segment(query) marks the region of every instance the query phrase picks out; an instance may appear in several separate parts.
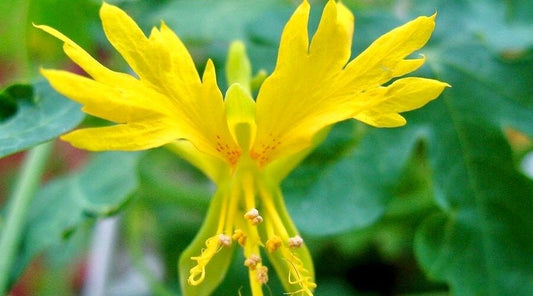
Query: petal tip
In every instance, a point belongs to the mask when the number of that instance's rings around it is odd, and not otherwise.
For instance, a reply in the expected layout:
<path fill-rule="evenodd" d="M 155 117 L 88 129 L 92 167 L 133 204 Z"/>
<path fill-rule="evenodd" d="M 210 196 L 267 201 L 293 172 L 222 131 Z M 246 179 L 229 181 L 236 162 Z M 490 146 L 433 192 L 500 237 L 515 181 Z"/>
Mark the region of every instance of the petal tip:
<path fill-rule="evenodd" d="M 123 11 L 118 7 L 114 5 L 108 3 L 104 1 L 101 6 L 100 9 L 99 13 L 101 18 L 104 19 L 102 18 L 108 17 L 114 15 L 118 13 L 122 13 Z"/>

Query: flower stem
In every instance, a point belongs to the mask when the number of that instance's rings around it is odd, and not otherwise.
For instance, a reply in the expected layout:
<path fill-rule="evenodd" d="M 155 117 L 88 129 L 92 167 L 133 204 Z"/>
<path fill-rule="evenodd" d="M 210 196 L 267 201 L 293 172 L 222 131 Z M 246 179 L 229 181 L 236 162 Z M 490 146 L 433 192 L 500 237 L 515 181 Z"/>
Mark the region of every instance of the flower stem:
<path fill-rule="evenodd" d="M 12 266 L 15 260 L 16 255 L 16 250 L 19 244 L 22 230 L 24 226 L 27 211 L 36 191 L 39 186 L 46 162 L 53 146 L 53 142 L 49 142 L 39 145 L 31 149 L 25 158 L 21 172 L 13 193 L 9 200 L 5 222 L 1 228 L 0 237 L 0 249 L 2 253 L 0 257 L 0 295 L 4 295 L 8 289 Z"/>

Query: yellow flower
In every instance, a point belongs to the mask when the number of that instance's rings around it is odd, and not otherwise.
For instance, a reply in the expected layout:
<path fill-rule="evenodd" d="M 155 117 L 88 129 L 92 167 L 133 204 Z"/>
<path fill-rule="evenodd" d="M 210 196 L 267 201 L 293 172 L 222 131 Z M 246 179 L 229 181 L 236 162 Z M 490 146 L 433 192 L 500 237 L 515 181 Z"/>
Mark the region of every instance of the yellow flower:
<path fill-rule="evenodd" d="M 165 145 L 196 166 L 212 179 L 218 187 L 203 225 L 197 236 L 181 257 L 179 267 L 182 290 L 185 295 L 210 295 L 224 277 L 234 250 L 242 246 L 245 258 L 242 267 L 248 269 L 252 295 L 263 295 L 263 285 L 268 282 L 268 268 L 262 259 L 265 254 L 280 278 L 288 294 L 311 295 L 316 286 L 311 258 L 302 238 L 287 213 L 279 187 L 281 181 L 313 147 L 323 139 L 328 127 L 340 121 L 353 118 L 377 127 L 396 127 L 406 124 L 400 113 L 418 108 L 437 97 L 448 85 L 440 81 L 416 77 L 400 78 L 387 85 L 390 80 L 418 69 L 425 61 L 424 57 L 409 59 L 405 58 L 425 44 L 433 31 L 435 16 L 418 18 L 383 35 L 361 54 L 350 62 L 354 17 L 343 4 L 330 0 L 325 7 L 317 30 L 310 43 L 307 30 L 310 5 L 304 0 L 297 8 L 283 31 L 275 71 L 261 84 L 256 101 L 251 96 L 251 68 L 242 43 L 233 43 L 228 60 L 227 75 L 230 86 L 224 97 L 217 85 L 213 63 L 209 59 L 200 78 L 190 55 L 178 37 L 163 23 L 146 37 L 133 20 L 119 8 L 104 3 L 100 11 L 105 34 L 113 46 L 124 58 L 136 76 L 112 71 L 100 64 L 79 46 L 58 31 L 46 26 L 36 26 L 63 41 L 65 53 L 88 74 L 90 78 L 59 70 L 42 70 L 43 74 L 57 91 L 82 104 L 86 113 L 114 122 L 113 126 L 79 129 L 61 137 L 75 146 L 89 150 L 142 150 Z"/>

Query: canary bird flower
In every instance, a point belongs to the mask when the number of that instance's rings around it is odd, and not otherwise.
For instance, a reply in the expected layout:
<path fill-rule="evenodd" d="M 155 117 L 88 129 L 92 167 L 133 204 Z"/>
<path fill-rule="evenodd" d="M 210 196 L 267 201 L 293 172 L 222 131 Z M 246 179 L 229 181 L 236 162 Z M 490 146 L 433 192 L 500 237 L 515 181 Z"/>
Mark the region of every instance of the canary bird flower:
<path fill-rule="evenodd" d="M 196 166 L 217 184 L 217 190 L 211 202 L 204 224 L 190 246 L 183 252 L 179 261 L 180 284 L 184 295 L 210 295 L 224 278 L 235 249 L 242 249 L 245 259 L 242 265 L 248 270 L 250 288 L 254 296 L 262 295 L 272 267 L 278 275 L 287 293 L 291 295 L 312 295 L 316 285 L 311 257 L 301 236 L 287 212 L 279 185 L 282 180 L 324 137 L 331 125 L 347 119 L 355 119 L 376 127 L 399 127 L 407 122 L 399 113 L 419 108 L 439 96 L 448 84 L 436 80 L 417 77 L 398 78 L 419 68 L 425 61 L 424 56 L 409 58 L 412 53 L 425 45 L 433 31 L 435 16 L 419 17 L 381 36 L 357 57 L 350 60 L 354 21 L 353 15 L 342 3 L 331 0 L 326 4 L 318 27 L 310 41 L 308 35 L 309 3 L 304 0 L 296 9 L 283 30 L 275 69 L 260 86 L 255 100 L 252 96 L 252 71 L 243 43 L 237 42 L 231 45 L 226 69 L 229 86 L 224 96 L 217 85 L 213 61 L 208 60 L 201 78 L 187 49 L 175 33 L 163 22 L 159 28 L 154 27 L 148 37 L 128 15 L 117 7 L 104 3 L 100 11 L 103 28 L 108 40 L 126 61 L 135 75 L 112 71 L 101 64 L 74 42 L 53 28 L 42 25 L 36 26 L 63 41 L 64 52 L 87 73 L 89 77 L 58 70 L 43 69 L 42 73 L 58 92 L 80 103 L 86 113 L 116 123 L 111 126 L 79 129 L 60 137 L 77 147 L 93 151 L 114 150 L 136 151 L 165 146 Z"/>

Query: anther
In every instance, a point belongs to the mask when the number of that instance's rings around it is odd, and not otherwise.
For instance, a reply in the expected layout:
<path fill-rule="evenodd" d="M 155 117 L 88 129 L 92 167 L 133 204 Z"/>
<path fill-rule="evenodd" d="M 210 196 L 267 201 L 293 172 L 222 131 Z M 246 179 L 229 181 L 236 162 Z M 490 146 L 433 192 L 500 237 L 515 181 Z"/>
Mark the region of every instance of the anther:
<path fill-rule="evenodd" d="M 244 217 L 250 221 L 252 225 L 257 225 L 264 221 L 263 220 L 262 216 L 260 216 L 258 210 L 254 208 L 245 213 Z"/>
<path fill-rule="evenodd" d="M 297 236 L 291 237 L 289 238 L 288 242 L 288 246 L 291 248 L 296 248 L 300 247 L 303 243 L 303 239 L 299 235 L 295 235 Z"/>
<path fill-rule="evenodd" d="M 261 223 L 262 221 L 263 223 L 263 219 L 262 216 L 258 216 L 256 217 L 252 219 L 251 218 L 251 222 L 253 225 L 257 225 Z"/>
<path fill-rule="evenodd" d="M 265 266 L 261 266 L 257 268 L 257 280 L 262 284 L 266 284 L 268 281 L 268 268 Z"/>
<path fill-rule="evenodd" d="M 247 219 L 252 219 L 260 215 L 259 214 L 259 213 L 257 209 L 254 208 L 245 213 L 244 217 Z"/>
<path fill-rule="evenodd" d="M 250 268 L 251 270 L 255 270 L 258 263 L 261 263 L 262 260 L 261 259 L 258 255 L 254 254 L 252 254 L 249 258 L 245 259 L 244 266 L 246 266 Z"/>
<path fill-rule="evenodd" d="M 245 233 L 240 229 L 236 229 L 233 235 L 232 234 L 232 238 L 238 242 L 241 246 L 244 246 L 246 242 L 247 237 Z"/>
<path fill-rule="evenodd" d="M 270 254 L 271 253 L 272 253 L 279 249 L 280 246 L 281 248 L 282 242 L 282 241 L 280 237 L 278 236 L 273 236 L 266 241 L 266 248 Z"/>
<path fill-rule="evenodd" d="M 224 234 L 219 234 L 218 239 L 219 244 L 223 246 L 228 247 L 231 245 L 231 238 L 228 236 Z"/>

